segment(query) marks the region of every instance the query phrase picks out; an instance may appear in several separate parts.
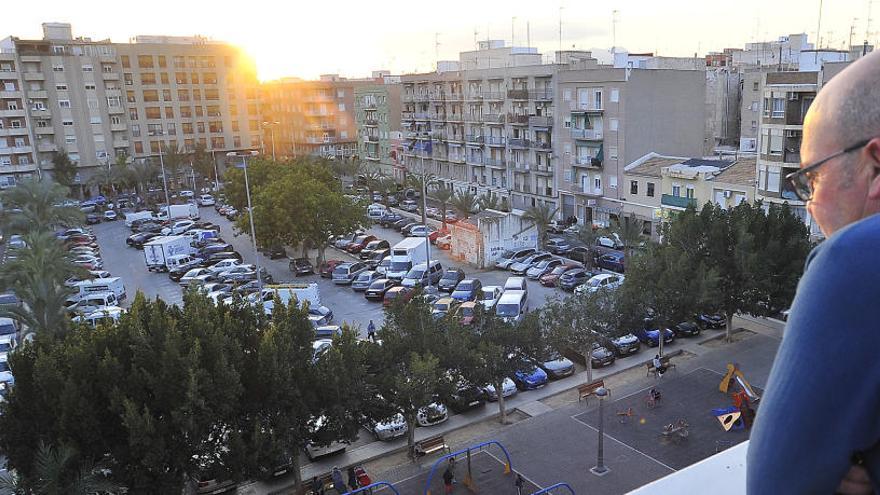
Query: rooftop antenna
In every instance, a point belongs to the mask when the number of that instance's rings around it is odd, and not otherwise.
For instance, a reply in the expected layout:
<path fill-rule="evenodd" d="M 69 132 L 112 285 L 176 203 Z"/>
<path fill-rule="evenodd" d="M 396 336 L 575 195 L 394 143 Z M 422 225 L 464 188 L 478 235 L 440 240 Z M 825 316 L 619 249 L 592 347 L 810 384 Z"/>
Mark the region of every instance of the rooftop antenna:
<path fill-rule="evenodd" d="M 440 44 L 439 39 L 440 34 L 439 32 L 435 32 L 435 41 L 434 45 L 435 51 L 435 65 L 436 65 L 435 69 L 440 67 L 439 66 L 439 48 Z"/>
<path fill-rule="evenodd" d="M 819 4 L 818 21 L 816 33 L 817 43 L 816 48 L 819 49 L 821 48 L 821 26 L 822 12 L 823 0 L 819 0 Z"/>
<path fill-rule="evenodd" d="M 866 20 L 865 31 L 865 41 L 867 41 L 870 35 L 870 27 L 872 19 L 871 16 L 872 6 L 873 0 L 868 0 L 868 8 Z"/>
<path fill-rule="evenodd" d="M 560 4 L 559 11 L 559 24 L 558 28 L 559 42 L 559 50 L 561 53 L 562 49 L 562 12 L 564 7 Z"/>
<path fill-rule="evenodd" d="M 511 47 L 515 46 L 515 22 L 516 18 L 514 15 L 511 19 Z"/>
<path fill-rule="evenodd" d="M 616 51 L 616 27 L 618 22 L 618 18 L 619 10 L 613 10 L 612 13 L 612 47 L 611 52 L 613 57 Z"/>
<path fill-rule="evenodd" d="M 851 52 L 852 46 L 852 40 L 854 35 L 855 25 L 858 18 L 854 17 L 852 20 L 849 33 L 848 50 L 850 50 Z"/>
<path fill-rule="evenodd" d="M 530 40 L 530 23 L 527 19 L 527 48 L 530 47 L 531 47 Z"/>

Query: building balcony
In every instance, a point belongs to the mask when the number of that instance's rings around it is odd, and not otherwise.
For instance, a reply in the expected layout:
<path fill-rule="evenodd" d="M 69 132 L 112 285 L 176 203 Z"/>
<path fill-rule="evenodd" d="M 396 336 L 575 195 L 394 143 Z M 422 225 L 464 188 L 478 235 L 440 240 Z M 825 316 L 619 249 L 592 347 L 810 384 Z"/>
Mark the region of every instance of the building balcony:
<path fill-rule="evenodd" d="M 531 170 L 535 173 L 540 175 L 551 176 L 553 175 L 554 171 L 553 167 L 549 165 L 544 164 L 540 165 L 536 164 L 531 164 Z"/>
<path fill-rule="evenodd" d="M 403 94 L 402 93 L 401 98 L 403 102 L 414 102 L 415 100 L 415 95 L 413 94 Z"/>
<path fill-rule="evenodd" d="M 594 198 L 599 198 L 603 196 L 603 189 L 601 188 L 582 187 L 576 191 L 582 195 Z"/>
<path fill-rule="evenodd" d="M 57 145 L 53 142 L 41 142 L 37 144 L 37 152 L 53 152 L 58 151 Z"/>
<path fill-rule="evenodd" d="M 507 98 L 514 100 L 529 100 L 529 91 L 525 89 L 512 89 L 507 91 Z"/>
<path fill-rule="evenodd" d="M 373 119 L 363 120 L 363 125 L 366 127 L 377 127 L 378 125 L 378 121 Z"/>
<path fill-rule="evenodd" d="M 484 158 L 484 164 L 489 167 L 493 168 L 502 169 L 507 169 L 507 165 L 506 160 L 502 159 Z"/>
<path fill-rule="evenodd" d="M 31 109 L 31 117 L 35 119 L 49 119 L 52 115 L 50 110 L 44 108 L 42 109 Z"/>
<path fill-rule="evenodd" d="M 584 140 L 589 140 L 598 141 L 603 139 L 603 134 L 601 130 L 587 129 L 581 129 L 571 128 L 571 136 L 573 139 Z"/>
<path fill-rule="evenodd" d="M 427 121 L 431 119 L 431 114 L 428 112 L 417 112 L 414 114 L 415 120 L 423 121 Z"/>
<path fill-rule="evenodd" d="M 464 156 L 452 155 L 448 157 L 449 162 L 462 164 L 466 162 L 466 158 Z"/>
<path fill-rule="evenodd" d="M 51 126 L 48 126 L 44 127 L 35 127 L 35 131 L 36 135 L 40 136 L 45 135 L 54 135 L 55 133 L 54 128 Z M 2 133 L 0 133 L 0 136 L 2 136 Z"/>
<path fill-rule="evenodd" d="M 460 134 L 450 133 L 446 135 L 446 140 L 452 142 L 457 142 L 459 143 L 464 142 L 464 136 Z"/>
<path fill-rule="evenodd" d="M 378 155 L 367 154 L 363 156 L 367 161 L 378 162 L 380 159 Z"/>
<path fill-rule="evenodd" d="M 489 146 L 504 147 L 506 143 L 506 138 L 502 136 L 485 136 L 485 143 L 489 145 Z"/>
<path fill-rule="evenodd" d="M 445 93 L 446 97 L 446 100 L 457 101 L 463 101 L 463 93 L 459 92 L 448 92 L 450 93 Z"/>
<path fill-rule="evenodd" d="M 24 127 L 17 128 L 0 128 L 0 137 L 13 136 L 25 136 L 29 134 L 28 129 Z"/>
<path fill-rule="evenodd" d="M 112 115 L 114 115 L 123 114 L 125 111 L 123 107 L 119 106 L 113 107 L 115 106 L 112 106 L 108 108 L 108 113 Z"/>
<path fill-rule="evenodd" d="M 364 142 L 369 143 L 378 143 L 379 139 L 379 136 L 369 135 L 364 137 Z"/>
<path fill-rule="evenodd" d="M 463 122 L 463 118 L 462 114 L 453 113 L 447 115 L 447 121 L 450 122 Z"/>
<path fill-rule="evenodd" d="M 482 116 L 481 114 L 473 113 L 467 113 L 465 114 L 464 115 L 464 120 L 469 123 L 480 123 L 482 120 Z"/>
<path fill-rule="evenodd" d="M 482 94 L 484 100 L 488 100 L 499 101 L 504 100 L 504 93 L 500 91 L 483 91 Z"/>
<path fill-rule="evenodd" d="M 550 116 L 530 116 L 529 119 L 528 124 L 533 127 L 537 127 L 548 128 L 553 125 L 553 118 Z"/>
<path fill-rule="evenodd" d="M 552 89 L 536 89 L 529 91 L 529 97 L 534 100 L 541 101 L 553 101 L 553 93 Z"/>
<path fill-rule="evenodd" d="M 480 157 L 476 156 L 470 156 L 466 158 L 466 162 L 468 165 L 475 166 L 481 166 L 479 167 L 485 166 L 484 160 Z"/>
<path fill-rule="evenodd" d="M 509 138 L 508 141 L 508 145 L 512 148 L 522 148 L 524 149 L 530 147 L 530 142 L 528 139 L 520 138 Z"/>
<path fill-rule="evenodd" d="M 0 98 L 17 99 L 19 99 L 23 97 L 23 93 L 22 92 L 18 90 L 12 91 L 8 91 L 0 90 Z"/>
<path fill-rule="evenodd" d="M 14 110 L 0 110 L 0 117 L 17 118 L 21 118 L 25 117 L 25 109 L 16 109 Z"/>
<path fill-rule="evenodd" d="M 361 110 L 372 112 L 377 111 L 377 105 L 372 103 L 368 104 L 367 104 L 361 108 L 363 109 Z"/>
<path fill-rule="evenodd" d="M 446 120 L 446 114 L 444 113 L 430 113 L 428 118 L 432 121 L 437 122 L 442 122 Z"/>
<path fill-rule="evenodd" d="M 45 75 L 41 72 L 25 72 L 22 74 L 24 81 L 45 81 Z"/>
<path fill-rule="evenodd" d="M 587 168 L 600 169 L 602 168 L 602 162 L 598 159 L 593 157 L 587 156 L 578 156 L 574 158 L 573 166 L 575 166 Z"/>
<path fill-rule="evenodd" d="M 505 115 L 496 113 L 484 113 L 482 116 L 482 122 L 490 124 L 503 124 L 505 121 Z"/>
<path fill-rule="evenodd" d="M 119 132 L 120 131 L 126 131 L 128 126 L 124 123 L 119 122 L 121 123 L 111 123 L 110 126 L 111 131 L 115 131 Z"/>
<path fill-rule="evenodd" d="M 548 141 L 535 140 L 531 142 L 531 147 L 539 151 L 552 151 L 552 144 Z"/>
<path fill-rule="evenodd" d="M 122 97 L 122 90 L 120 89 L 105 89 L 105 96 L 110 97 Z"/>
<path fill-rule="evenodd" d="M 105 81 L 118 81 L 119 79 L 119 75 L 118 73 L 110 72 L 102 72 L 102 79 Z"/>
<path fill-rule="evenodd" d="M 482 101 L 483 97 L 482 92 L 478 90 L 477 91 L 473 91 L 466 93 L 465 98 L 465 100 L 470 101 Z"/>
<path fill-rule="evenodd" d="M 34 162 L 33 164 L 4 165 L 0 165 L 0 174 L 23 173 L 31 173 L 37 171 L 37 166 Z"/>
<path fill-rule="evenodd" d="M 661 205 L 670 207 L 681 208 L 683 209 L 689 206 L 696 206 L 696 198 L 691 198 L 671 195 L 669 194 L 663 194 L 661 197 Z"/>
<path fill-rule="evenodd" d="M 13 147 L 4 147 L 0 148 L 0 153 L 7 154 L 28 154 L 33 153 L 33 146 L 15 146 Z"/>
<path fill-rule="evenodd" d="M 116 148 L 127 148 L 131 145 L 128 139 L 114 139 L 113 142 L 113 147 Z"/>
<path fill-rule="evenodd" d="M 572 109 L 570 113 L 577 114 L 581 114 L 585 113 L 590 114 L 600 113 L 600 114 L 604 112 L 604 108 L 594 106 L 590 106 L 585 103 L 581 103 L 576 109 Z"/>
<path fill-rule="evenodd" d="M 405 112 L 407 111 L 403 112 L 402 111 L 401 116 L 402 120 L 413 120 L 414 118 L 414 112 Z"/>
<path fill-rule="evenodd" d="M 465 141 L 469 144 L 473 144 L 482 145 L 484 142 L 484 136 L 480 135 L 466 135 L 465 137 Z"/>
<path fill-rule="evenodd" d="M 46 99 L 48 98 L 48 94 L 46 90 L 32 90 L 27 92 L 27 97 L 30 99 Z"/>
<path fill-rule="evenodd" d="M 507 115 L 507 123 L 515 125 L 529 125 L 529 115 L 525 115 L 513 114 L 512 113 Z"/>

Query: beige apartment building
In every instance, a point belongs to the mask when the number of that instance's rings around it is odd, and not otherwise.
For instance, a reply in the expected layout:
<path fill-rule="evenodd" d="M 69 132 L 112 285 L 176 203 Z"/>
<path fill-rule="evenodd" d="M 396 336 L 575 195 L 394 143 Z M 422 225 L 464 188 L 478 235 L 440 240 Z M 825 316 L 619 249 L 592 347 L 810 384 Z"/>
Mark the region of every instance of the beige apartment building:
<path fill-rule="evenodd" d="M 221 156 L 230 151 L 260 148 L 262 124 L 259 87 L 253 62 L 236 47 L 198 37 L 137 36 L 130 43 L 114 45 L 117 50 L 127 118 L 130 126 L 131 152 L 135 159 L 157 155 L 161 145 L 191 151 L 198 143 Z"/>
<path fill-rule="evenodd" d="M 362 163 L 375 165 L 385 172 L 399 180 L 404 178 L 404 168 L 400 160 L 398 145 L 400 140 L 401 120 L 401 92 L 400 78 L 386 75 L 379 75 L 377 84 L 355 87 L 355 117 L 357 128 L 357 154 Z"/>
<path fill-rule="evenodd" d="M 321 76 L 316 82 L 292 78 L 286 78 L 261 84 L 262 108 L 266 125 L 264 140 L 274 139 L 277 156 L 293 156 L 314 155 L 341 158 L 352 158 L 358 154 L 358 129 L 355 113 L 355 88 L 376 84 L 374 79 L 347 79 L 334 74 Z"/>
<path fill-rule="evenodd" d="M 16 177 L 23 178 L 30 177 L 38 171 L 35 159 L 35 149 L 29 115 L 27 109 L 20 64 L 17 56 L 5 40 L 0 47 L 0 189 L 15 185 Z"/>

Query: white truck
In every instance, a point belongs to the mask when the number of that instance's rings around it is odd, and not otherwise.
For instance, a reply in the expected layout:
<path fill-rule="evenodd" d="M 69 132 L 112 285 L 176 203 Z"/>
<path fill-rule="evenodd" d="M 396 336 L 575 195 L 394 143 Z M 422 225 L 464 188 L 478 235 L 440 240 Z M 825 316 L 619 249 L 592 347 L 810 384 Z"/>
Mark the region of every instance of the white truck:
<path fill-rule="evenodd" d="M 391 259 L 390 265 L 386 270 L 386 277 L 395 280 L 402 280 L 403 278 L 413 266 L 419 263 L 425 263 L 427 259 L 426 243 L 428 240 L 424 237 L 407 237 L 392 247 L 390 255 Z"/>
<path fill-rule="evenodd" d="M 149 219 L 153 218 L 153 213 L 150 211 L 139 211 L 137 212 L 126 213 L 124 221 L 125 225 L 129 228 L 131 228 L 133 223 L 134 222 L 141 219 Z"/>
<path fill-rule="evenodd" d="M 144 252 L 145 262 L 148 270 L 161 272 L 168 271 L 167 260 L 171 256 L 192 254 L 197 251 L 191 244 L 191 237 L 183 235 L 165 236 L 156 237 L 144 245 Z"/>
<path fill-rule="evenodd" d="M 82 298 L 90 294 L 96 293 L 109 292 L 113 293 L 119 301 L 125 300 L 127 296 L 123 282 L 120 277 L 110 277 L 108 278 L 100 278 L 84 280 L 76 283 L 73 288 L 78 292 L 67 299 L 70 302 L 77 302 Z"/>
<path fill-rule="evenodd" d="M 277 295 L 282 303 L 286 305 L 292 299 L 296 299 L 301 305 L 304 301 L 309 303 L 310 308 L 319 308 L 321 305 L 319 288 L 316 283 L 310 283 L 308 284 L 288 284 L 268 285 L 263 288 L 260 294 L 260 301 L 262 301 L 264 311 L 267 315 L 271 315 L 274 307 L 274 297 Z"/>
<path fill-rule="evenodd" d="M 200 219 L 199 207 L 193 203 L 185 203 L 187 204 L 171 205 L 165 209 L 167 211 L 161 211 L 157 218 L 163 220 L 170 220 L 183 219 L 196 220 Z"/>

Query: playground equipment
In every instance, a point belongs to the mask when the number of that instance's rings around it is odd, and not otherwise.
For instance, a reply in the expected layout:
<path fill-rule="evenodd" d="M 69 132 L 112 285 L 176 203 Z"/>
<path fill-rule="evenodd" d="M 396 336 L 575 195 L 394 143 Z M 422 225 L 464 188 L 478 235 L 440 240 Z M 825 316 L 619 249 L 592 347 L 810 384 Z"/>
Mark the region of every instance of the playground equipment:
<path fill-rule="evenodd" d="M 467 473 L 464 480 L 464 485 L 472 491 L 476 491 L 473 481 L 471 462 L 471 455 L 473 451 L 480 452 L 485 447 L 496 445 L 500 448 L 504 455 L 506 460 L 504 464 L 504 475 L 510 475 L 512 469 L 510 455 L 504 446 L 499 442 L 494 440 L 485 442 L 451 453 L 445 455 L 436 460 L 432 466 L 426 481 L 424 489 L 424 495 L 431 495 L 430 489 L 432 480 L 438 466 L 449 459 L 454 459 L 458 456 L 465 456 L 467 460 Z"/>
<path fill-rule="evenodd" d="M 575 495 L 575 491 L 573 489 L 568 483 L 560 482 L 535 492 L 530 495 L 539 495 L 543 494 L 550 493 L 554 490 L 560 488 L 566 488 L 571 495 Z"/>
<path fill-rule="evenodd" d="M 735 381 L 745 393 L 752 402 L 756 402 L 760 400 L 760 398 L 746 379 L 736 363 L 727 363 L 727 372 L 719 385 L 719 390 L 723 393 L 727 394 L 731 384 Z"/>
<path fill-rule="evenodd" d="M 353 491 L 348 492 L 344 495 L 352 495 L 364 492 L 371 493 L 373 488 L 380 487 L 385 487 L 390 488 L 392 492 L 396 495 L 401 495 L 392 483 L 382 481 L 378 481 L 370 484 L 366 486 L 361 487 Z"/>

